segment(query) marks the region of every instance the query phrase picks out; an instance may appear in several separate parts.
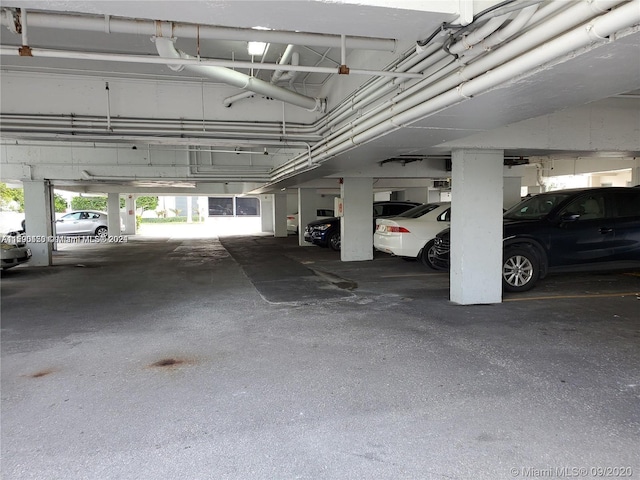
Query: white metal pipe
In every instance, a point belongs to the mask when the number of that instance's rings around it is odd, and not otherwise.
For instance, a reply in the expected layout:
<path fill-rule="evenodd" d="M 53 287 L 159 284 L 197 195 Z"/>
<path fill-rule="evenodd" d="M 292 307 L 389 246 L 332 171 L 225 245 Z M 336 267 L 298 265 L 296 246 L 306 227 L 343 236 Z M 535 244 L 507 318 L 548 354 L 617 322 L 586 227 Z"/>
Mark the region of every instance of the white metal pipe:
<path fill-rule="evenodd" d="M 240 100 L 250 97 L 255 94 L 254 92 L 250 91 L 246 91 L 227 97 L 223 100 L 223 106 L 228 108 L 229 107 L 234 103 Z"/>
<path fill-rule="evenodd" d="M 471 48 L 501 27 L 511 14 L 502 15 L 491 19 L 479 28 L 474 31 L 449 47 L 449 52 L 453 54 L 458 54 L 466 50 Z"/>
<path fill-rule="evenodd" d="M 110 96 L 109 83 L 105 82 L 106 95 L 107 111 L 107 130 L 109 131 L 113 130 L 111 128 L 111 119 L 110 100 Z"/>
<path fill-rule="evenodd" d="M 436 111 L 477 95 L 525 72 L 533 69 L 560 56 L 593 43 L 611 35 L 622 29 L 630 27 L 640 23 L 640 0 L 632 1 L 608 13 L 588 24 L 576 28 L 518 57 L 499 67 L 490 70 L 478 77 L 463 83 L 457 88 L 451 89 L 442 94 L 401 113 L 393 116 L 368 128 L 359 128 L 357 132 L 350 132 L 350 144 L 356 145 L 375 137 L 406 125 Z M 330 155 L 330 149 L 324 155 Z"/>
<path fill-rule="evenodd" d="M 382 110 L 393 104 L 396 111 L 401 111 L 399 104 L 406 99 L 411 98 L 408 108 L 416 104 L 420 104 L 441 93 L 456 86 L 461 82 L 475 77 L 527 51 L 534 45 L 541 41 L 552 38 L 567 29 L 567 20 L 574 26 L 582 21 L 587 20 L 593 16 L 593 11 L 590 5 L 583 3 L 577 3 L 561 17 L 553 18 L 550 22 L 538 27 L 478 60 L 474 63 L 459 70 L 458 75 L 447 75 L 451 72 L 443 67 L 434 76 L 425 75 L 425 79 L 399 94 L 388 102 L 380 105 L 378 109 Z M 620 3 L 625 0 L 601 0 L 605 4 Z M 447 74 L 446 78 L 434 84 L 434 78 L 439 78 Z"/>
<path fill-rule="evenodd" d="M 522 30 L 532 18 L 538 8 L 538 5 L 531 5 L 531 6 L 524 8 L 508 25 L 489 36 L 482 41 L 481 45 L 483 49 L 487 50 L 503 42 L 514 35 L 522 31 Z"/>
<path fill-rule="evenodd" d="M 284 65 L 288 63 L 291 56 L 294 50 L 294 45 L 289 43 L 285 49 L 284 53 L 283 53 L 282 57 L 278 63 L 280 65 Z M 280 69 L 278 69 L 273 72 L 271 79 L 271 83 L 276 84 L 285 72 Z"/>
<path fill-rule="evenodd" d="M 352 113 L 353 110 L 364 108 L 389 93 L 389 91 L 398 86 L 395 80 L 390 82 L 387 78 L 378 78 L 373 81 L 350 97 L 348 101 L 343 103 L 336 109 L 330 113 L 320 126 L 320 133 L 324 133 L 339 123 Z M 424 77 L 429 74 L 422 70 L 442 58 L 451 58 L 448 54 L 441 50 L 441 44 L 428 46 L 421 54 L 413 53 L 410 58 L 400 63 L 395 71 L 403 71 L 411 73 L 419 73 Z M 426 56 L 422 61 L 419 60 Z"/>
<path fill-rule="evenodd" d="M 462 101 L 466 97 L 477 93 L 470 86 L 482 85 L 480 81 L 470 80 L 459 88 L 455 88 L 465 79 L 463 74 L 461 79 L 446 79 L 422 92 L 413 96 L 404 108 L 398 106 L 397 113 L 382 113 L 358 124 L 345 127 L 341 135 L 334 137 L 332 141 L 316 145 L 315 149 L 318 154 L 314 160 L 316 163 L 377 136 L 392 131 L 438 110 Z M 592 16 L 590 5 L 577 4 L 565 13 L 567 20 L 574 24 L 574 30 L 536 49 L 536 57 L 526 53 L 497 69 L 497 65 L 503 64 L 504 53 L 498 57 L 491 54 L 481 60 L 492 57 L 491 62 L 501 62 L 494 66 L 487 68 L 486 64 L 481 66 L 485 69 L 474 76 L 484 75 L 484 81 L 499 79 L 498 83 L 522 73 L 513 69 L 514 62 L 522 62 L 529 61 L 530 69 L 540 65 L 540 56 L 549 56 L 550 60 L 579 47 L 566 48 L 565 39 L 582 28 L 575 28 L 575 22 Z M 594 37 L 603 37 L 614 32 L 618 29 L 631 26 L 640 21 L 640 0 L 633 1 L 596 20 L 593 25 L 605 25 L 605 21 L 614 22 L 612 19 L 615 12 L 615 28 L 609 33 L 600 28 L 590 28 L 580 35 L 585 46 L 593 42 Z M 553 19 L 553 29 L 547 25 L 537 28 L 496 52 L 500 52 L 515 43 L 514 49 L 530 50 L 528 45 L 529 37 L 538 38 L 543 31 L 551 38 L 558 36 L 554 29 L 559 28 L 559 20 Z M 623 3 L 610 0 L 599 4 Z M 302 165 L 301 159 L 294 159 L 297 165 Z M 466 68 L 477 67 L 479 61 Z M 507 53 L 508 58 L 513 58 L 512 52 Z M 548 47 L 553 43 L 554 49 Z M 522 37 L 527 37 L 523 42 Z M 277 177 L 275 173 L 272 179 Z"/>
<path fill-rule="evenodd" d="M 301 44 L 320 47 L 341 48 L 341 36 L 337 35 L 250 29 L 167 22 L 139 19 L 134 19 L 88 15 L 30 12 L 29 17 L 29 26 L 71 30 L 77 30 L 145 35 L 172 36 L 191 38 L 246 41 L 260 41 L 268 43 Z M 395 39 L 349 36 L 349 48 L 394 52 L 396 48 L 396 43 Z M 2 23 L 8 26 L 3 16 Z M 105 29 L 105 20 L 108 25 Z"/>
<path fill-rule="evenodd" d="M 24 7 L 20 9 L 21 13 L 21 32 L 22 44 L 23 46 L 27 46 L 29 45 L 28 40 L 27 29 L 28 31 L 27 24 L 27 11 Z"/>
<path fill-rule="evenodd" d="M 116 62 L 150 64 L 165 64 L 170 63 L 177 66 L 203 66 L 210 67 L 243 68 L 249 69 L 255 67 L 255 63 L 230 60 L 210 59 L 198 59 L 194 57 L 182 58 L 165 58 L 142 55 L 137 55 L 106 53 L 88 52 L 32 48 L 33 57 L 59 58 L 83 60 L 111 61 Z M 280 69 L 286 71 L 337 74 L 338 68 L 285 65 L 261 63 L 259 67 L 269 70 Z M 409 73 L 354 69 L 351 73 L 364 75 L 411 78 L 422 78 L 419 73 Z M 0 55 L 18 55 L 18 46 L 0 46 Z"/>
<path fill-rule="evenodd" d="M 195 65 L 185 65 L 191 70 L 231 85 L 257 93 L 263 94 L 276 99 L 281 100 L 306 109 L 310 111 L 320 111 L 324 108 L 322 99 L 308 97 L 261 80 L 230 69 L 219 67 Z M 189 55 L 175 48 L 173 40 L 162 37 L 156 37 L 155 41 L 158 52 L 161 56 L 166 58 L 191 59 Z"/>

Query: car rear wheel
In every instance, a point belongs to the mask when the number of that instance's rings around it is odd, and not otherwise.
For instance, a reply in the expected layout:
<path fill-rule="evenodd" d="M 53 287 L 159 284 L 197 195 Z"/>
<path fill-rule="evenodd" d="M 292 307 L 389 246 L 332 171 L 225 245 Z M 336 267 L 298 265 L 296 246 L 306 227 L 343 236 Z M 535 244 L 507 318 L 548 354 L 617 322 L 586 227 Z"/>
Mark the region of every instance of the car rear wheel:
<path fill-rule="evenodd" d="M 423 264 L 428 267 L 435 270 L 442 270 L 438 265 L 434 263 L 433 259 L 434 259 L 436 254 L 434 240 L 431 240 L 425 245 L 420 253 L 420 259 Z"/>
<path fill-rule="evenodd" d="M 531 289 L 537 281 L 540 275 L 540 267 L 538 259 L 533 250 L 521 247 L 514 247 L 506 250 L 503 258 L 502 277 L 503 287 L 505 291 L 516 292 L 523 292 Z"/>
<path fill-rule="evenodd" d="M 95 234 L 97 237 L 102 238 L 106 237 L 108 233 L 108 231 L 107 227 L 101 226 L 96 229 Z"/>
<path fill-rule="evenodd" d="M 340 251 L 341 247 L 341 236 L 339 231 L 338 231 L 331 233 L 328 240 L 328 244 L 331 249 L 335 251 Z"/>

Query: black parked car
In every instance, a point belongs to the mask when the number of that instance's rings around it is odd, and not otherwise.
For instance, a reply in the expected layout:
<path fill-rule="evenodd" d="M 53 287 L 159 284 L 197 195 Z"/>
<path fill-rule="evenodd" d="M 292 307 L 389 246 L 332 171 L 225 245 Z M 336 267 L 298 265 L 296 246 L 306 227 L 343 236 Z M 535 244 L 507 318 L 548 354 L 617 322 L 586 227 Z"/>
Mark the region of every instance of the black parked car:
<path fill-rule="evenodd" d="M 340 250 L 341 240 L 340 221 L 340 217 L 326 218 L 309 223 L 305 229 L 304 236 L 305 241 L 309 242 L 322 247 L 329 247 L 336 251 Z M 420 205 L 420 203 L 403 201 L 378 201 L 373 203 L 373 230 L 375 230 L 375 218 L 390 217 L 398 215 L 413 207 Z"/>
<path fill-rule="evenodd" d="M 529 290 L 551 270 L 594 270 L 603 268 L 630 267 L 629 262 L 640 261 L 640 188 L 610 187 L 599 187 L 556 191 L 540 194 L 525 200 L 513 207 L 504 214 L 502 283 L 504 290 L 518 292 Z M 439 268 L 449 268 L 450 231 L 446 228 L 436 236 L 434 265 Z"/>

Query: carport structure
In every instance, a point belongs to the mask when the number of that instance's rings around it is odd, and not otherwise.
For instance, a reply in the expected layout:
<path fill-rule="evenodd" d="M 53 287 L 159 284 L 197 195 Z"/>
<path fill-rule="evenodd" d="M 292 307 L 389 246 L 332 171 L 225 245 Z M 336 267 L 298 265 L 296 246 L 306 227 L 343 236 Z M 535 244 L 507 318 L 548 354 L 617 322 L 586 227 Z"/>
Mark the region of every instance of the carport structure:
<path fill-rule="evenodd" d="M 286 235 L 286 191 L 297 190 L 300 226 L 315 218 L 317 192 L 339 188 L 344 202 L 342 261 L 371 260 L 371 201 L 375 190 L 401 191 L 406 199 L 428 201 L 435 180 L 452 179 L 452 240 L 451 301 L 462 304 L 500 303 L 501 208 L 520 196 L 520 185 L 534 185 L 538 170 L 607 171 L 632 169 L 632 184 L 640 184 L 640 0 L 539 1 L 341 2 L 101 2 L 15 1 L 2 8 L 2 179 L 23 182 L 29 235 L 48 237 L 52 233 L 51 188 L 109 194 L 109 211 L 116 213 L 121 193 L 131 202 L 136 194 L 227 195 L 260 195 L 264 227 L 278 236 Z M 33 265 L 50 265 L 52 244 L 32 243 Z M 248 53 L 249 43 L 262 42 L 263 51 Z M 114 230 L 118 230 L 116 215 L 111 215 Z M 131 216 L 127 229 L 136 228 Z"/>

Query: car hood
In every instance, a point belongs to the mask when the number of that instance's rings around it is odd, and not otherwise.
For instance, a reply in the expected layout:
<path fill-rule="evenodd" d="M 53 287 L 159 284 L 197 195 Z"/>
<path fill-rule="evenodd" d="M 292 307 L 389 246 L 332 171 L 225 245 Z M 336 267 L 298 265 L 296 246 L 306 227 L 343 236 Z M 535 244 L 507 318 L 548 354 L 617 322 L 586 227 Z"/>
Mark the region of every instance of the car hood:
<path fill-rule="evenodd" d="M 310 226 L 314 226 L 321 225 L 328 223 L 332 223 L 341 221 L 339 217 L 329 217 L 331 218 L 326 218 L 310 222 L 306 225 Z"/>

